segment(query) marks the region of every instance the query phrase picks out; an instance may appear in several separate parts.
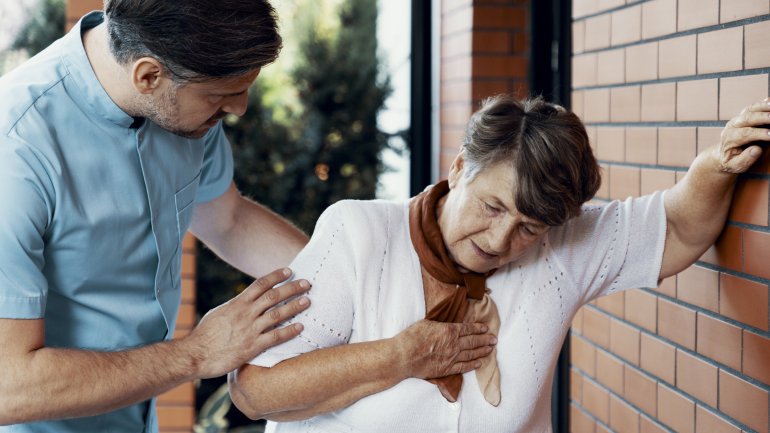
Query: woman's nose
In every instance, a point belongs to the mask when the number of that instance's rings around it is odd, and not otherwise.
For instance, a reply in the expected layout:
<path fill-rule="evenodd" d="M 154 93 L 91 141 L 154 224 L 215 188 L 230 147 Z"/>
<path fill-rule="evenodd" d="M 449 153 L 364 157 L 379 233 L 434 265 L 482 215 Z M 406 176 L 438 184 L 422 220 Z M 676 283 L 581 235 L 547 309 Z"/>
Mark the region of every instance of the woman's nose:
<path fill-rule="evenodd" d="M 489 253 L 499 254 L 498 255 L 506 252 L 510 249 L 512 241 L 513 234 L 516 226 L 515 222 L 507 222 L 505 223 L 497 224 L 490 233 L 489 248 L 494 250 Z"/>

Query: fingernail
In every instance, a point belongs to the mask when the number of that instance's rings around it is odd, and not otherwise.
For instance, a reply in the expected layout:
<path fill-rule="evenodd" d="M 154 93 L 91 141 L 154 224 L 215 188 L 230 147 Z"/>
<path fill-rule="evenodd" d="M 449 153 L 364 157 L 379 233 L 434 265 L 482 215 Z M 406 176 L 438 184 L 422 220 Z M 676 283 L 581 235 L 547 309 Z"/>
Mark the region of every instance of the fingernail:
<path fill-rule="evenodd" d="M 302 331 L 304 328 L 303 324 L 297 323 L 293 325 L 295 330 L 298 331 Z"/>
<path fill-rule="evenodd" d="M 490 340 L 490 344 L 496 344 L 497 342 L 497 338 L 493 338 Z"/>
<path fill-rule="evenodd" d="M 308 289 L 310 286 L 309 282 L 308 282 L 305 280 L 301 280 L 299 284 L 301 288 L 306 289 Z"/>
<path fill-rule="evenodd" d="M 304 306 L 310 305 L 309 304 L 309 299 L 305 297 L 300 297 L 298 301 L 299 305 Z"/>
<path fill-rule="evenodd" d="M 486 333 L 488 331 L 488 327 L 486 326 L 482 326 L 481 331 L 482 333 Z"/>
<path fill-rule="evenodd" d="M 291 270 L 287 268 L 285 268 L 282 270 L 282 274 L 287 277 L 291 275 Z"/>
<path fill-rule="evenodd" d="M 758 148 L 752 148 L 750 151 L 752 156 L 758 156 L 761 154 L 761 150 Z"/>

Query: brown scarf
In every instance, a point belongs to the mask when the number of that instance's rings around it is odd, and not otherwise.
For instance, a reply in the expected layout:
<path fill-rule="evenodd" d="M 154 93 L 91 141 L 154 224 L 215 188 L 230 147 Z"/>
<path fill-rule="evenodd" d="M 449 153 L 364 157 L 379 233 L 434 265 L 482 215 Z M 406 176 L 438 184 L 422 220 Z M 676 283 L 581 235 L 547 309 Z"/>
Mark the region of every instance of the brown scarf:
<path fill-rule="evenodd" d="M 430 320 L 455 323 L 466 322 L 484 322 L 489 328 L 491 333 L 497 334 L 500 322 L 496 307 L 486 291 L 486 279 L 494 270 L 486 274 L 459 271 L 447 252 L 438 223 L 436 212 L 439 200 L 449 192 L 448 181 L 442 181 L 412 199 L 409 206 L 409 222 L 411 239 L 421 264 L 424 293 L 426 305 L 426 319 Z M 496 360 L 496 348 L 482 360 L 482 367 L 476 370 L 477 380 L 486 400 L 496 407 L 500 401 L 500 378 Z M 447 400 L 456 402 L 464 378 L 459 374 L 428 380 L 436 385 Z"/>

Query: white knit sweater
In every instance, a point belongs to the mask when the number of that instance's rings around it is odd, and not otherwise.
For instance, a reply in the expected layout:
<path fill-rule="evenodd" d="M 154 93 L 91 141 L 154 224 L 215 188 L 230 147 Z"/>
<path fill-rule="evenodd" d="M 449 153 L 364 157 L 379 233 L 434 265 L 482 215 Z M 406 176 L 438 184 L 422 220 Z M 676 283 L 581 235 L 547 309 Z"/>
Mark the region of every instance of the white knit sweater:
<path fill-rule="evenodd" d="M 623 289 L 657 286 L 667 226 L 661 193 L 600 206 L 585 206 L 582 215 L 551 231 L 524 257 L 495 273 L 487 282 L 502 319 L 496 350 L 501 376 L 502 401 L 496 408 L 485 401 L 473 373 L 466 373 L 458 402 L 448 403 L 433 384 L 417 379 L 408 379 L 385 391 L 359 400 L 348 408 L 303 421 L 287 423 L 269 423 L 268 432 L 426 432 L 485 432 L 551 432 L 550 416 L 552 380 L 558 354 L 576 310 L 595 297 Z M 426 316 L 420 266 L 410 240 L 407 204 L 378 201 L 342 201 L 330 207 L 319 219 L 313 238 L 291 266 L 297 277 L 311 281 L 311 307 L 294 319 L 306 326 L 300 337 L 273 348 L 251 362 L 256 365 L 272 366 L 283 360 L 319 348 L 341 344 L 389 338 Z"/>

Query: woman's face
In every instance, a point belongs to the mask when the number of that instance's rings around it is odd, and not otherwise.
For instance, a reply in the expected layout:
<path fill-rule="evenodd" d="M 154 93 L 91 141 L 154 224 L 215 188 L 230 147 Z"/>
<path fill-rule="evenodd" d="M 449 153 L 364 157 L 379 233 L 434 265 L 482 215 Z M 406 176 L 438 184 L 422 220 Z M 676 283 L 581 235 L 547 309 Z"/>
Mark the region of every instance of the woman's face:
<path fill-rule="evenodd" d="M 483 170 L 470 179 L 464 176 L 464 152 L 461 152 L 452 164 L 449 176 L 450 191 L 439 206 L 438 219 L 444 242 L 450 255 L 457 264 L 467 270 L 483 273 L 510 263 L 521 257 L 547 233 L 549 226 L 519 213 L 514 204 L 513 195 L 514 189 L 511 163 L 501 163 Z"/>

